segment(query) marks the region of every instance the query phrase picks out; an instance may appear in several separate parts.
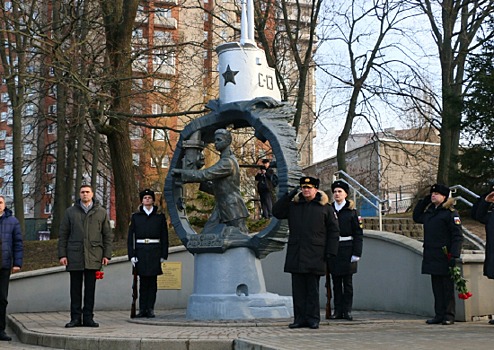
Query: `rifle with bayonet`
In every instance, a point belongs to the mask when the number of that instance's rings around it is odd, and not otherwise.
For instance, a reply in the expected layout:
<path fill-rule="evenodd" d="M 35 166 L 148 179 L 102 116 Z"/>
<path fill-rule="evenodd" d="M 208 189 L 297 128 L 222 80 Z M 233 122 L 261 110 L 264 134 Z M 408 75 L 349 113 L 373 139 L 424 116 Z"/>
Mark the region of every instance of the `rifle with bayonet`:
<path fill-rule="evenodd" d="M 331 291 L 330 272 L 329 266 L 329 262 L 326 262 L 326 294 L 327 298 L 325 316 L 326 319 L 330 319 L 332 311 L 331 310 L 331 298 L 332 296 Z"/>
<path fill-rule="evenodd" d="M 132 263 L 132 267 L 133 265 L 132 272 L 133 276 L 132 293 L 132 300 L 130 317 L 135 319 L 136 315 L 136 302 L 138 298 L 138 276 L 137 269 L 135 265 L 136 264 L 133 260 Z M 135 240 L 136 242 L 135 236 L 135 232 L 133 235 L 133 254 L 135 257 Z"/>
<path fill-rule="evenodd" d="M 138 276 L 136 267 L 133 267 L 133 276 L 132 295 L 131 313 L 129 317 L 134 318 L 136 317 L 136 303 L 138 296 Z"/>

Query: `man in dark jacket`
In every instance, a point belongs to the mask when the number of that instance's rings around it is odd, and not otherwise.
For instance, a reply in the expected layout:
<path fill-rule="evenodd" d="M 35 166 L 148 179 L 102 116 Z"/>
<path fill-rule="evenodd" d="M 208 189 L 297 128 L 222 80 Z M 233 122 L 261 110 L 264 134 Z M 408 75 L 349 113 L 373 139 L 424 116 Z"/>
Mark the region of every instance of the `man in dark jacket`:
<path fill-rule="evenodd" d="M 485 225 L 486 235 L 486 241 L 485 256 L 483 274 L 490 279 L 494 279 L 494 186 L 492 186 L 491 191 L 481 197 L 472 209 L 472 218 L 479 221 Z M 489 323 L 494 325 L 494 320 L 490 320 Z"/>
<path fill-rule="evenodd" d="M 96 279 L 96 272 L 100 270 L 103 265 L 107 265 L 111 258 L 113 234 L 110 227 L 106 210 L 93 200 L 94 193 L 90 185 L 81 185 L 80 190 L 80 199 L 71 207 L 66 210 L 60 227 L 58 247 L 58 253 L 60 264 L 65 266 L 70 275 L 71 321 L 64 326 L 68 328 L 81 326 L 92 327 L 97 327 L 100 325 L 94 321 L 93 315 Z M 82 309 L 82 289 L 84 283 L 84 306 Z"/>
<path fill-rule="evenodd" d="M 302 177 L 300 180 L 301 192 L 296 189 L 280 198 L 273 207 L 273 215 L 279 219 L 288 219 L 289 229 L 289 236 L 284 271 L 292 274 L 292 292 L 294 307 L 294 322 L 288 326 L 294 328 L 308 327 L 312 329 L 318 329 L 320 320 L 319 285 L 320 276 L 325 275 L 326 261 L 337 254 L 339 234 L 338 220 L 333 209 L 329 204 L 328 196 L 323 192 L 318 190 L 319 180 L 312 177 Z"/>
<path fill-rule="evenodd" d="M 151 189 L 146 189 L 139 194 L 142 204 L 137 212 L 132 215 L 128 233 L 128 256 L 137 270 L 140 282 L 139 289 L 139 312 L 135 317 L 144 317 L 151 318 L 155 317 L 154 311 L 157 289 L 157 276 L 162 274 L 161 263 L 167 259 L 168 255 L 168 234 L 166 217 L 155 204 L 155 194 Z"/>
<path fill-rule="evenodd" d="M 333 282 L 334 305 L 335 313 L 329 318 L 334 319 L 342 319 L 353 320 L 351 313 L 353 302 L 353 276 L 357 271 L 357 263 L 362 255 L 363 239 L 363 231 L 362 220 L 357 211 L 353 201 L 347 199 L 349 192 L 349 186 L 345 181 L 337 180 L 331 186 L 334 201 L 332 205 L 338 217 L 340 233 L 338 253 L 336 258 L 330 260 L 332 282 Z"/>
<path fill-rule="evenodd" d="M 415 222 L 423 224 L 424 230 L 422 273 L 431 275 L 432 288 L 435 301 L 434 305 L 435 317 L 426 321 L 427 324 L 438 324 L 449 325 L 454 324 L 455 314 L 455 303 L 454 282 L 451 278 L 449 268 L 454 266 L 461 253 L 463 238 L 461 227 L 461 221 L 458 212 L 453 208 L 454 200 L 449 198 L 450 188 L 441 184 L 434 184 L 430 190 L 431 195 L 419 201 L 413 212 L 413 218 Z M 445 253 L 444 248 L 449 255 Z"/>
<path fill-rule="evenodd" d="M 0 341 L 10 341 L 12 338 L 5 333 L 6 325 L 6 312 L 10 274 L 20 271 L 23 261 L 23 246 L 22 235 L 19 222 L 12 214 L 11 210 L 6 208 L 5 197 L 0 196 L 0 233 L 1 255 L 0 284 Z"/>

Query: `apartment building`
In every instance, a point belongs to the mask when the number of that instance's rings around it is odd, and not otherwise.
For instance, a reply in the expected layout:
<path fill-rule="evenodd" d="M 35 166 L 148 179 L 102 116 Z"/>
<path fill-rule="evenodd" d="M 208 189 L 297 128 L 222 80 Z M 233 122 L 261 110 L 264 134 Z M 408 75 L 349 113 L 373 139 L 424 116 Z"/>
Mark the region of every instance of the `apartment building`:
<path fill-rule="evenodd" d="M 238 41 L 240 22 L 240 4 L 232 0 L 204 0 L 200 2 L 188 0 L 143 1 L 138 9 L 133 34 L 133 93 L 131 97 L 131 112 L 137 116 L 130 125 L 130 136 L 133 148 L 133 158 L 137 173 L 138 188 L 150 187 L 157 192 L 161 191 L 181 128 L 198 115 L 193 113 L 176 116 L 168 115 L 179 112 L 202 110 L 206 102 L 218 98 L 218 80 L 216 46 L 224 42 Z M 50 218 L 53 207 L 55 182 L 57 125 L 54 117 L 57 111 L 57 90 L 52 78 L 54 74 L 49 61 L 39 62 L 34 49 L 31 62 L 28 58 L 25 77 L 33 77 L 26 89 L 22 111 L 23 173 L 24 213 L 26 218 Z M 0 192 L 12 199 L 12 122 L 13 108 L 7 90 L 7 80 L 2 73 L 0 84 Z M 298 141 L 301 149 L 299 160 L 303 166 L 312 163 L 312 145 L 315 102 L 314 85 L 314 70 L 310 72 L 306 103 Z M 114 190 L 111 184 L 110 171 L 101 171 L 98 176 L 108 176 L 97 181 L 101 186 L 97 195 L 110 210 L 114 217 Z M 254 143 L 241 145 L 240 154 L 254 154 L 249 162 L 269 156 L 269 146 Z M 37 3 L 30 16 L 38 18 L 43 15 L 49 16 L 52 1 L 46 0 Z M 271 36 L 276 30 L 283 31 L 279 11 L 274 11 L 270 24 Z M 92 175 L 89 165 L 83 172 L 83 182 L 89 182 Z M 283 75 L 294 71 L 294 65 L 285 61 Z M 244 131 L 238 136 L 240 141 L 253 137 L 253 132 Z M 12 11 L 12 2 L 5 1 L 2 14 Z M 288 98 L 293 101 L 296 95 L 296 89 L 291 89 Z M 84 158 L 91 162 L 90 144 Z M 15 47 L 3 43 L 8 52 Z M 302 2 L 302 7 L 309 8 L 310 2 Z M 39 80 L 34 80 L 37 71 Z M 71 94 L 70 99 L 78 98 Z M 291 81 L 295 84 L 296 76 Z M 294 10 L 297 4 L 293 1 Z"/>

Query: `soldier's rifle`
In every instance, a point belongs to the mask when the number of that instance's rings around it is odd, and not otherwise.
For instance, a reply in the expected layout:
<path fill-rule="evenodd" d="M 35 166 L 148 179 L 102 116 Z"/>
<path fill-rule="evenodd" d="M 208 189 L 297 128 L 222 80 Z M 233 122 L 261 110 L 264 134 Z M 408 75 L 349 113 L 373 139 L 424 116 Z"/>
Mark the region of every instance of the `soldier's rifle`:
<path fill-rule="evenodd" d="M 330 272 L 329 266 L 329 262 L 327 262 L 326 265 L 326 275 L 325 273 L 326 279 L 326 291 L 327 301 L 326 303 L 325 318 L 329 320 L 332 312 L 331 309 L 331 298 L 332 296 L 331 291 Z"/>
<path fill-rule="evenodd" d="M 136 302 L 138 298 L 138 278 L 137 269 L 135 265 L 135 263 L 133 263 L 133 267 L 132 272 L 133 276 L 132 293 L 132 300 L 130 317 L 135 319 L 136 315 Z M 135 254 L 135 232 L 133 236 L 133 240 L 134 256 Z"/>

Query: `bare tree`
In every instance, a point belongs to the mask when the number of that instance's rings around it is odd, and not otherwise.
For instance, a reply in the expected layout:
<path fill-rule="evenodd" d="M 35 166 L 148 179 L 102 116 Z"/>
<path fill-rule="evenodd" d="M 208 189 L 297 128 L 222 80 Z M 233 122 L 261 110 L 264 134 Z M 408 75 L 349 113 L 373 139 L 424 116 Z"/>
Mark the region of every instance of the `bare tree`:
<path fill-rule="evenodd" d="M 347 166 L 345 156 L 347 142 L 357 117 L 361 117 L 372 125 L 372 114 L 378 118 L 379 113 L 378 108 L 373 105 L 384 97 L 382 96 L 397 90 L 398 69 L 407 69 L 407 64 L 400 60 L 395 53 L 406 51 L 396 36 L 403 32 L 402 24 L 415 15 L 405 1 L 376 0 L 371 2 L 367 1 L 354 0 L 342 3 L 340 8 L 335 7 L 329 9 L 323 24 L 322 41 L 328 44 L 332 43 L 346 49 L 345 57 L 349 61 L 345 64 L 339 56 L 330 64 L 325 63 L 323 56 L 317 66 L 336 81 L 333 93 L 343 93 L 347 96 L 344 107 L 346 116 L 343 129 L 338 139 L 337 154 L 338 169 L 346 171 Z"/>
<path fill-rule="evenodd" d="M 2 2 L 0 26 L 0 57 L 2 73 L 7 85 L 8 105 L 9 113 L 12 117 L 12 175 L 11 180 L 13 188 L 15 214 L 21 225 L 21 230 L 25 232 L 23 190 L 23 170 L 24 166 L 23 131 L 23 115 L 30 115 L 31 111 L 26 111 L 26 87 L 30 86 L 27 76 L 27 68 L 32 57 L 30 30 L 36 8 L 35 1 L 25 2 L 12 1 L 10 2 Z"/>
<path fill-rule="evenodd" d="M 431 28 L 431 34 L 437 47 L 441 70 L 441 96 L 442 100 L 441 123 L 441 146 L 437 181 L 446 184 L 450 183 L 455 177 L 458 167 L 457 160 L 459 149 L 461 126 L 462 106 L 464 97 L 465 77 L 465 66 L 468 55 L 481 44 L 475 41 L 476 34 L 486 18 L 494 12 L 494 0 L 471 1 L 467 0 L 418 0 L 413 2 L 420 8 L 427 17 Z M 482 40 L 488 40 L 494 33 L 487 37 Z"/>

